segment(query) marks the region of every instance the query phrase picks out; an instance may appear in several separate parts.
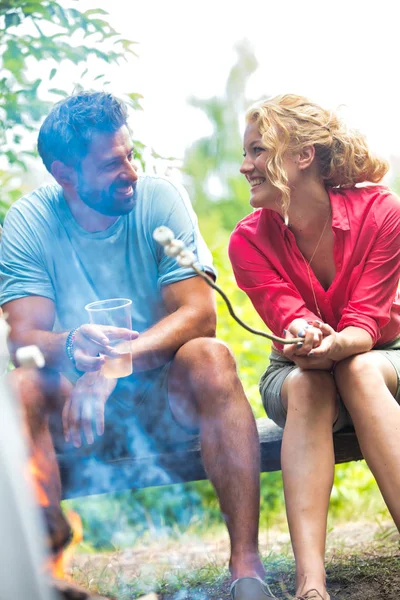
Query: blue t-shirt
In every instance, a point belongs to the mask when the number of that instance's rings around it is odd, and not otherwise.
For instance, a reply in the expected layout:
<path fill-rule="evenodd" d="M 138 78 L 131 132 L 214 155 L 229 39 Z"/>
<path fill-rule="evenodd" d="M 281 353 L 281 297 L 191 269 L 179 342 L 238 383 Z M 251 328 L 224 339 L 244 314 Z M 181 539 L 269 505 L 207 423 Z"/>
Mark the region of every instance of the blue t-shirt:
<path fill-rule="evenodd" d="M 134 209 L 127 215 L 121 216 L 107 230 L 91 233 L 82 228 L 73 217 L 64 198 L 62 188 L 57 185 L 45 185 L 19 200 L 10 208 L 5 219 L 1 247 L 0 278 L 0 305 L 19 298 L 32 295 L 50 298 L 55 303 L 56 315 L 54 331 L 67 331 L 89 321 L 84 307 L 87 303 L 98 300 L 121 297 L 132 299 L 132 329 L 142 332 L 167 315 L 161 292 L 162 286 L 195 276 L 193 269 L 180 267 L 174 258 L 166 257 L 162 247 L 151 237 L 155 228 L 165 224 L 196 256 L 202 269 L 213 274 L 212 257 L 199 231 L 196 217 L 187 194 L 183 188 L 165 178 L 156 176 L 139 176 L 136 188 Z"/>

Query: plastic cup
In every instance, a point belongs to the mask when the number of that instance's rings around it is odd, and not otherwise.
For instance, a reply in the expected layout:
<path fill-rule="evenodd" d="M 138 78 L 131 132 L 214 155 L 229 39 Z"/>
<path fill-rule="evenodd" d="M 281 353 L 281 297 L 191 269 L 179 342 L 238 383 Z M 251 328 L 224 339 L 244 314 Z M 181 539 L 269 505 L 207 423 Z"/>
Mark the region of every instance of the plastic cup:
<path fill-rule="evenodd" d="M 84 307 L 88 313 L 90 323 L 100 325 L 123 328 L 132 330 L 131 313 L 132 300 L 123 298 L 115 298 L 89 303 Z M 110 339 L 109 345 L 115 348 L 119 353 L 119 357 L 114 357 L 104 356 L 105 360 L 103 368 L 103 373 L 104 377 L 113 379 L 129 376 L 132 372 L 132 360 L 131 341 L 122 339 Z"/>

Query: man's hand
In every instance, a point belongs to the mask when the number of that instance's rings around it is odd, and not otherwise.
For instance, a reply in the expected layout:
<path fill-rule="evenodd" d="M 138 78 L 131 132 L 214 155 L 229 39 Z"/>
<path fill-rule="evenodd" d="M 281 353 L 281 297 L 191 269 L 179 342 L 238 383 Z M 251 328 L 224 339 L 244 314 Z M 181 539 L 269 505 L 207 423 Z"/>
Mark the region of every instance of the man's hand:
<path fill-rule="evenodd" d="M 82 443 L 82 432 L 88 444 L 93 444 L 94 440 L 94 431 L 100 437 L 104 432 L 104 407 L 106 402 L 115 388 L 117 380 L 105 378 L 101 372 L 97 371 L 92 373 L 86 373 L 79 378 L 69 397 L 66 401 L 62 413 L 62 419 L 64 435 L 66 442 L 72 442 L 78 449 Z"/>
<path fill-rule="evenodd" d="M 76 333 L 73 346 L 73 354 L 77 370 L 88 372 L 99 371 L 104 363 L 104 356 L 106 355 L 112 358 L 119 357 L 119 352 L 109 344 L 116 340 L 132 340 L 138 337 L 138 332 L 123 328 L 99 325 L 87 324 L 79 327 Z"/>

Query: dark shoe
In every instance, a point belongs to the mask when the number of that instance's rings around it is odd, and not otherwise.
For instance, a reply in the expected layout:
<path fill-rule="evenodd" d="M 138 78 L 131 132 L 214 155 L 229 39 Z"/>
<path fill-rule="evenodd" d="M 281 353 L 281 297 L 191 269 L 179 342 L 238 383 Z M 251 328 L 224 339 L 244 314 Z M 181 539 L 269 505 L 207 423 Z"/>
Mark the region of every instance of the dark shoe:
<path fill-rule="evenodd" d="M 237 579 L 233 582 L 230 589 L 230 593 L 232 600 L 267 600 L 276 597 L 274 597 L 267 584 L 257 577 L 245 577 Z"/>

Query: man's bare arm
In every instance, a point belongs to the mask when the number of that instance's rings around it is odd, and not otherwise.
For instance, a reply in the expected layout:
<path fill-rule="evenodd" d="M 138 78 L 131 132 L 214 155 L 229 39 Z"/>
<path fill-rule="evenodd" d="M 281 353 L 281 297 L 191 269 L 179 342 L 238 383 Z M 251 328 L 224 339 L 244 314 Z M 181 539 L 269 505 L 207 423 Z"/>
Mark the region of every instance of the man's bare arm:
<path fill-rule="evenodd" d="M 137 372 L 156 368 L 170 361 L 181 346 L 192 339 L 200 337 L 214 337 L 216 329 L 216 308 L 214 291 L 200 277 L 196 276 L 165 286 L 162 291 L 165 304 L 170 314 L 136 338 L 132 343 L 132 349 L 133 371 Z"/>
<path fill-rule="evenodd" d="M 39 296 L 28 296 L 11 301 L 3 305 L 3 310 L 8 316 L 7 320 L 11 328 L 9 339 L 9 347 L 12 359 L 15 364 L 15 352 L 19 347 L 33 344 L 38 346 L 45 357 L 46 365 L 63 371 L 69 362 L 65 350 L 65 346 L 68 333 L 52 333 L 55 317 L 55 309 L 54 302 L 47 298 Z"/>
<path fill-rule="evenodd" d="M 71 366 L 71 362 L 67 355 L 66 348 L 66 343 L 69 332 L 57 333 L 52 331 L 55 318 L 55 307 L 53 301 L 47 298 L 38 296 L 29 296 L 9 302 L 3 305 L 4 312 L 8 313 L 8 321 L 11 327 L 9 339 L 10 350 L 13 361 L 15 362 L 15 351 L 22 346 L 34 344 L 38 346 L 42 352 L 47 366 L 62 371 Z M 104 365 L 104 354 L 112 357 L 119 355 L 117 351 L 109 345 L 110 340 L 117 339 L 133 340 L 138 334 L 127 329 L 96 325 L 82 324 L 76 331 L 72 350 L 77 369 L 86 372 L 98 371 Z"/>

